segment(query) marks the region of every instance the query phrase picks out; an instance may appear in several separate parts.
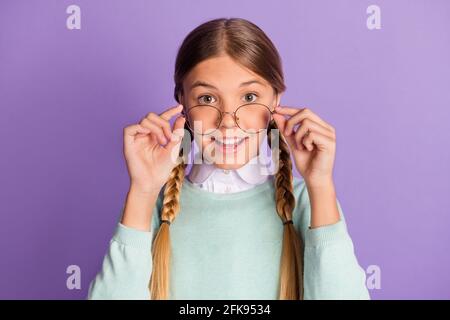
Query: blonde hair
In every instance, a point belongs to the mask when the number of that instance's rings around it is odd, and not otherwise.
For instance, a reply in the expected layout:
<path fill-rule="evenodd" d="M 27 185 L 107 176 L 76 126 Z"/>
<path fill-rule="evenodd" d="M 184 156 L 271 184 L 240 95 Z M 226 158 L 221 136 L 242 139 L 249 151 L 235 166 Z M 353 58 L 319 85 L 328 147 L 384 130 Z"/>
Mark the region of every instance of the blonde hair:
<path fill-rule="evenodd" d="M 284 81 L 279 54 L 271 41 L 259 27 L 247 20 L 236 18 L 227 19 L 223 18 L 212 20 L 202 24 L 189 33 L 180 48 L 177 56 L 174 76 L 175 84 L 174 96 L 178 103 L 182 92 L 182 82 L 187 73 L 198 63 L 208 58 L 225 52 L 238 62 L 265 78 L 273 87 L 276 92 L 283 92 L 285 88 Z M 174 167 L 164 188 L 164 195 L 161 212 L 161 220 L 166 220 L 170 223 L 162 223 L 152 244 L 153 267 L 149 287 L 152 300 L 169 299 L 170 261 L 171 252 L 170 243 L 170 224 L 174 220 L 180 211 L 179 198 L 182 185 L 185 176 L 186 162 L 186 156 L 181 148 L 178 164 Z M 286 300 L 303 300 L 303 244 L 292 222 L 284 225 L 280 269 L 280 276 L 279 299 Z M 279 148 L 279 165 L 278 170 L 274 175 L 274 179 L 276 210 L 282 222 L 293 220 L 293 213 L 295 206 L 295 198 L 293 192 L 293 186 L 292 163 L 288 146 L 285 140 L 280 135 Z M 278 129 L 275 121 L 271 120 L 267 132 L 269 146 L 271 147 L 271 129 Z M 185 130 L 189 129 L 185 124 Z"/>

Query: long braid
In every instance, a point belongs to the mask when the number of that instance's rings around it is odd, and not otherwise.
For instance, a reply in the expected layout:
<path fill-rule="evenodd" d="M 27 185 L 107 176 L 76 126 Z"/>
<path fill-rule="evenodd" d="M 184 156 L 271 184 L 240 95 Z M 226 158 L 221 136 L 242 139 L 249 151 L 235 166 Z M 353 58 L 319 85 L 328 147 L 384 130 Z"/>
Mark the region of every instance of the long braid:
<path fill-rule="evenodd" d="M 303 300 L 303 245 L 300 237 L 299 237 L 293 224 L 288 224 L 284 225 L 282 249 L 280 268 L 280 281 L 279 300 Z M 295 198 L 293 192 L 293 186 L 292 163 L 288 146 L 284 139 L 280 134 L 279 145 L 279 167 L 274 177 L 276 208 L 278 214 L 283 222 L 292 220 L 293 211 L 295 207 Z M 271 129 L 278 129 L 276 123 L 272 120 L 269 125 L 268 132 L 268 143 L 271 148 Z"/>
<path fill-rule="evenodd" d="M 170 240 L 170 224 L 174 221 L 180 210 L 179 198 L 182 186 L 185 176 L 185 171 L 187 166 L 187 162 L 183 153 L 183 148 L 181 148 L 179 153 L 178 164 L 173 168 L 165 185 L 163 203 L 161 213 L 161 223 L 157 234 L 153 243 L 152 249 L 153 267 L 149 287 L 152 300 L 166 300 L 169 298 L 170 262 L 171 251 Z M 191 139 L 192 142 L 192 134 Z"/>

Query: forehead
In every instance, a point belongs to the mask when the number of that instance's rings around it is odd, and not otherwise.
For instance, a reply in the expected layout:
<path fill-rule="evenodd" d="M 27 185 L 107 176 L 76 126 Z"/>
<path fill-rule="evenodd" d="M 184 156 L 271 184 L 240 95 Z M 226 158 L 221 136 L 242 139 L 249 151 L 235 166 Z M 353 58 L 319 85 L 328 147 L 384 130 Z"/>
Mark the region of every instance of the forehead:
<path fill-rule="evenodd" d="M 201 83 L 205 83 L 210 84 L 220 91 L 227 92 L 235 91 L 241 88 L 243 84 L 252 82 L 252 85 L 265 89 L 270 89 L 271 85 L 263 78 L 249 69 L 236 62 L 228 56 L 218 56 L 203 61 L 199 63 L 189 72 L 184 81 L 183 86 L 186 93 L 200 86 L 191 87 L 194 85 Z"/>

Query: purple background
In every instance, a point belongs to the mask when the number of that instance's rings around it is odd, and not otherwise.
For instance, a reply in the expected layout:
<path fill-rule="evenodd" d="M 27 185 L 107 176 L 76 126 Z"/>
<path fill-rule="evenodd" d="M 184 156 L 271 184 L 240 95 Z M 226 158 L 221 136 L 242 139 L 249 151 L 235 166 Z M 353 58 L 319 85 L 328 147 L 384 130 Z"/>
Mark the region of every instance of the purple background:
<path fill-rule="evenodd" d="M 448 231 L 450 219 L 450 156 L 448 127 L 450 116 L 450 2 L 446 1 L 161 1 L 1 1 L 0 5 L 0 203 L 0 298 L 81 299 L 86 297 L 88 285 L 99 268 L 125 199 L 129 181 L 122 153 L 122 129 L 151 111 L 159 112 L 175 104 L 172 97 L 174 60 L 178 47 L 186 34 L 201 22 L 218 17 L 243 17 L 255 22 L 271 37 L 282 56 L 287 86 L 282 105 L 307 106 L 337 129 L 337 150 L 334 174 L 338 196 L 342 204 L 361 266 L 378 265 L 381 269 L 381 289 L 369 291 L 374 299 L 450 298 L 450 237 Z M 80 265 L 82 272 L 82 290 L 67 290 L 66 285 L 66 267 L 72 264 Z M 66 9 L 71 3 L 81 6 L 82 30 L 67 30 Z M 368 30 L 366 8 L 373 3 L 381 7 L 381 30 Z"/>

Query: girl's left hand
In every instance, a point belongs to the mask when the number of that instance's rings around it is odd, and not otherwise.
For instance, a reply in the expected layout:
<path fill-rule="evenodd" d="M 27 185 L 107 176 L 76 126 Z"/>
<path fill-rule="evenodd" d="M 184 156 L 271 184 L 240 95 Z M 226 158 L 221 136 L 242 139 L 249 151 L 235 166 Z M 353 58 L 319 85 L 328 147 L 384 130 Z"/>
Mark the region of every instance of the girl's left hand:
<path fill-rule="evenodd" d="M 335 129 L 307 108 L 298 109 L 289 107 L 283 107 L 277 106 L 273 117 L 281 133 L 285 138 L 289 146 L 295 162 L 297 169 L 309 186 L 316 187 L 320 187 L 332 183 L 334 177 L 332 173 L 334 164 L 336 145 L 336 140 Z M 298 124 L 300 125 L 296 131 L 294 127 Z M 288 120 L 283 116 L 289 116 Z"/>

